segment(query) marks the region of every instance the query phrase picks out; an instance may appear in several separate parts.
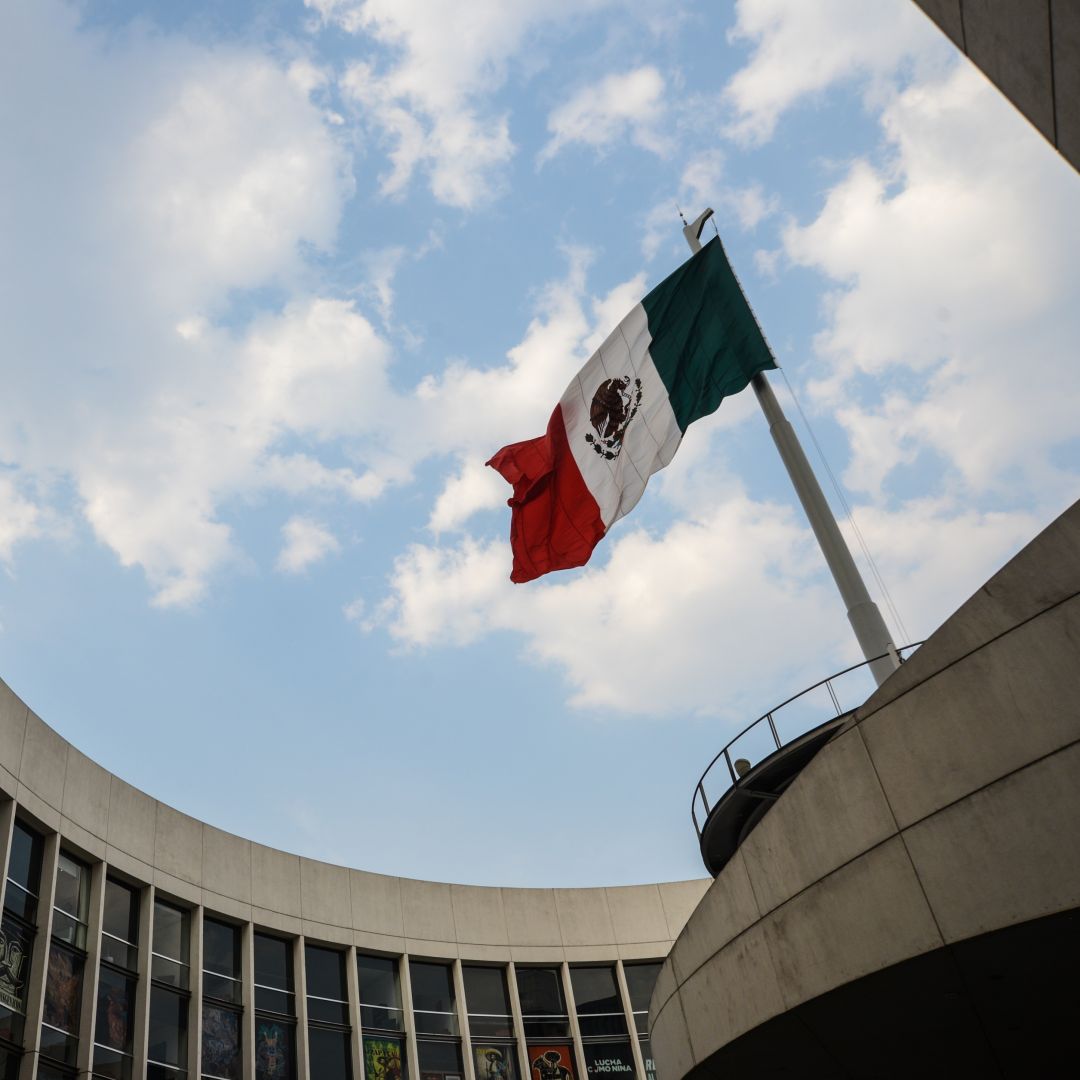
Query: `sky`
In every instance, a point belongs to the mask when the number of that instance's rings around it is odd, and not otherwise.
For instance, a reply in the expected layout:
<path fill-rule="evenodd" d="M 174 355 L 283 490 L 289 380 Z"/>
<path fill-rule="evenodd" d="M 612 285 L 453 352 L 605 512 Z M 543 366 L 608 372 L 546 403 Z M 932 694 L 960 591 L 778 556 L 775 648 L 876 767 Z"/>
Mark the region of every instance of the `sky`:
<path fill-rule="evenodd" d="M 690 428 L 676 457 L 583 568 L 512 586 L 506 483 L 483 463 L 503 444 L 539 435 L 570 377 L 631 307 L 688 256 L 678 216 L 713 206 L 718 230 L 783 370 L 771 379 L 823 479 L 833 471 L 900 617 L 882 605 L 898 640 L 920 641 L 1078 495 L 1080 178 L 908 0 L 461 0 L 9 1 L 0 13 L 0 675 L 50 726 L 106 768 L 182 811 L 265 844 L 378 872 L 487 885 L 575 886 L 701 877 L 689 806 L 697 776 L 731 735 L 787 696 L 860 658 L 841 606 L 750 392 Z"/>

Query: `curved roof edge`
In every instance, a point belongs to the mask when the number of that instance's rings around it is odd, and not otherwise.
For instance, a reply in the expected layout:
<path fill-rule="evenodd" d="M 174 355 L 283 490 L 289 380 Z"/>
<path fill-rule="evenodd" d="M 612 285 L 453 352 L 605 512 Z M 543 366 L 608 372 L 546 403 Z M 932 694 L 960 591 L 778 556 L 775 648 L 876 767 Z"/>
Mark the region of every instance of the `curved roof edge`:
<path fill-rule="evenodd" d="M 176 899 L 284 932 L 386 952 L 535 962 L 650 958 L 666 954 L 709 884 L 707 880 L 586 888 L 528 888 L 462 885 L 390 876 L 327 863 L 256 843 L 181 813 L 115 776 L 64 740 L 0 680 L 0 791 L 45 828 L 59 833 L 70 847 Z"/>

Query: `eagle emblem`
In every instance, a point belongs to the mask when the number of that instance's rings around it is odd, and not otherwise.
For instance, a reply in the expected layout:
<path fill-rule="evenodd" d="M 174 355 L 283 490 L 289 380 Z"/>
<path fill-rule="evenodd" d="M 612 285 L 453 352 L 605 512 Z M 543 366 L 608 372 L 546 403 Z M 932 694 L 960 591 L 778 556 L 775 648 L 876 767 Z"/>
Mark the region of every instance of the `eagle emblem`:
<path fill-rule="evenodd" d="M 643 394 L 641 379 L 625 377 L 609 379 L 601 383 L 595 392 L 590 406 L 590 420 L 595 433 L 586 433 L 585 439 L 599 456 L 612 461 L 620 453 L 627 428 L 638 412 Z"/>

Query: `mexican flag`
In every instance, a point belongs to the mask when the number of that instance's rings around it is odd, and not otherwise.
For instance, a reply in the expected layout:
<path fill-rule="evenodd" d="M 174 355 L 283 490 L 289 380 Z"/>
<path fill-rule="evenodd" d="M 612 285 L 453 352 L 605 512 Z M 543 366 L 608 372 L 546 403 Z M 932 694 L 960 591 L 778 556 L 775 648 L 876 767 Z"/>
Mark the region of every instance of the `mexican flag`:
<path fill-rule="evenodd" d="M 554 570 L 582 566 L 613 523 L 630 511 L 642 496 L 649 477 L 671 461 L 689 423 L 716 410 L 724 397 L 742 391 L 757 372 L 777 367 L 717 237 L 652 290 L 617 326 L 572 381 L 552 413 L 545 435 L 503 447 L 488 462 L 513 486 L 511 532 L 513 559 L 512 582 L 526 582 Z"/>

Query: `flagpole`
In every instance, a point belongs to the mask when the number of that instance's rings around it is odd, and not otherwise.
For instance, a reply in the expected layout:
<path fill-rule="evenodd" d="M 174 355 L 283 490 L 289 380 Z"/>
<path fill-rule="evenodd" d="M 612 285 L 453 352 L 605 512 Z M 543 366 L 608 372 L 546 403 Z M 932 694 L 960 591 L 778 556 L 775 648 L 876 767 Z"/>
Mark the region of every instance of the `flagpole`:
<path fill-rule="evenodd" d="M 878 686 L 900 665 L 894 643 L 879 609 L 870 596 L 842 534 L 792 427 L 786 418 L 765 374 L 761 371 L 752 378 L 753 389 L 770 428 L 770 432 L 844 602 L 850 623 Z M 695 221 L 684 227 L 683 232 L 691 251 L 695 253 L 701 249 L 700 234 L 705 223 L 714 212 L 708 208 Z"/>

